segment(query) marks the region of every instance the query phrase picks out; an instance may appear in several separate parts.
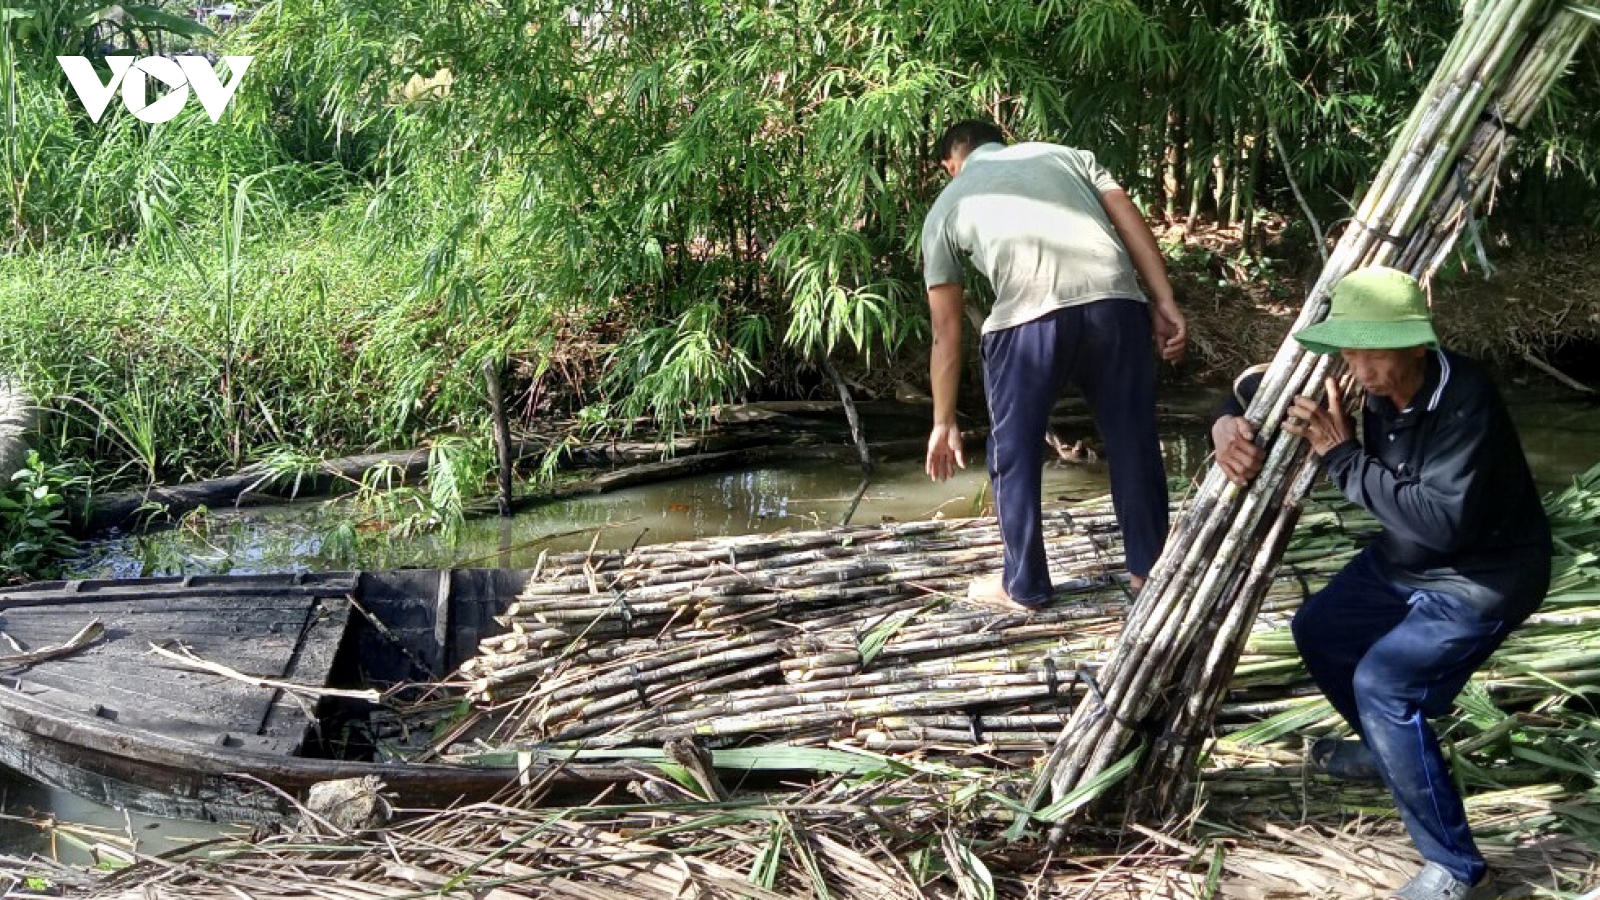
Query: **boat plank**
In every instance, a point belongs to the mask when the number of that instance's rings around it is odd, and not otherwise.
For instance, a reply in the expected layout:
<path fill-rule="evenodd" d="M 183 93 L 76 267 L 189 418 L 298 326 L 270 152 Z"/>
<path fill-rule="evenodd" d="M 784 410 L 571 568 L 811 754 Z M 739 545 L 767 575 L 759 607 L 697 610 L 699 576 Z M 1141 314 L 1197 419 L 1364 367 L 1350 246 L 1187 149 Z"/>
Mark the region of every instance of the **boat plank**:
<path fill-rule="evenodd" d="M 196 691 L 210 690 L 223 683 L 243 684 L 214 673 L 182 668 L 174 664 L 156 665 L 154 657 L 148 662 L 136 659 L 110 657 L 92 661 L 82 661 L 54 666 L 38 666 L 20 674 L 22 680 L 61 679 L 85 686 L 100 686 L 107 690 L 136 690 L 151 696 L 179 702 Z M 232 658 L 227 664 L 250 677 L 278 679 L 283 665 L 283 654 L 277 660 Z"/>
<path fill-rule="evenodd" d="M 196 596 L 141 599 L 133 598 L 119 598 L 73 604 L 0 607 L 0 615 L 7 619 L 18 618 L 48 620 L 73 617 L 120 615 L 137 616 L 168 614 L 201 615 L 222 611 L 303 609 L 312 596 L 265 596 L 249 594 L 238 594 L 224 597 L 212 596 Z"/>
<path fill-rule="evenodd" d="M 288 754 L 300 744 L 311 721 L 301 703 L 278 689 L 255 686 L 214 673 L 191 670 L 150 652 L 151 645 L 182 646 L 203 659 L 225 665 L 247 676 L 280 680 L 301 680 L 316 687 L 324 685 L 350 609 L 343 595 L 238 595 L 222 601 L 198 593 L 205 587 L 186 597 L 122 598 L 65 607 L 28 606 L 0 611 L 0 628 L 32 648 L 60 642 L 94 618 L 106 625 L 106 639 L 73 655 L 36 664 L 8 681 L 47 691 L 53 702 L 73 695 L 86 698 L 83 708 L 103 718 L 171 737 L 239 746 L 245 740 L 265 751 Z M 307 653 L 307 637 L 315 637 Z"/>
<path fill-rule="evenodd" d="M 281 679 L 296 683 L 322 686 L 326 684 L 351 614 L 351 602 L 342 598 L 324 598 L 312 609 L 298 645 L 287 660 Z M 283 691 L 277 691 L 257 729 L 259 734 L 293 740 L 297 744 L 304 739 L 308 723 L 300 702 Z"/>
<path fill-rule="evenodd" d="M 173 739 L 189 741 L 205 746 L 287 754 L 296 749 L 303 735 L 259 735 L 245 729 L 229 729 L 222 723 L 185 717 L 180 711 L 140 708 L 126 713 L 77 692 L 35 682 L 25 682 L 15 689 L 24 695 L 62 709 L 132 728 L 136 728 Z M 301 733 L 310 721 L 301 713 Z M 12 690 L 8 683 L 0 689 Z"/>
<path fill-rule="evenodd" d="M 447 672 L 485 636 L 504 629 L 495 618 L 529 580 L 528 570 L 457 570 L 446 580 L 448 606 L 441 606 L 439 570 L 403 570 L 323 576 L 222 576 L 47 584 L 0 591 L 0 626 L 34 648 L 64 641 L 93 619 L 109 624 L 107 638 L 71 656 L 0 674 L 0 762 L 55 786 L 119 805 L 165 815 L 270 822 L 294 811 L 284 796 L 301 796 L 317 781 L 375 775 L 408 807 L 433 807 L 488 797 L 529 774 L 519 768 L 373 763 L 300 756 L 311 713 L 277 691 L 203 672 L 187 671 L 149 652 L 150 644 L 180 640 L 200 657 L 244 671 L 311 685 L 361 683 L 361 675 L 377 672 L 379 686 L 414 677 L 430 663 L 437 668 L 440 637 L 451 640 L 443 667 Z M 553 786 L 579 797 L 639 776 L 632 768 L 571 762 L 550 775 Z"/>
<path fill-rule="evenodd" d="M 299 630 L 298 623 L 282 623 L 282 632 L 275 634 L 247 635 L 183 635 L 165 637 L 158 633 L 134 634 L 118 630 L 114 624 L 107 627 L 109 639 L 69 656 L 37 663 L 30 668 L 32 672 L 105 668 L 162 672 L 182 671 L 183 667 L 150 653 L 151 644 L 171 646 L 181 644 L 201 657 L 226 664 L 251 676 L 281 678 L 289 655 L 293 652 Z M 35 647 L 44 646 L 47 642 L 30 638 L 26 646 Z"/>
<path fill-rule="evenodd" d="M 159 678 L 124 672 L 108 678 L 106 670 L 100 670 L 98 678 L 56 670 L 23 677 L 17 680 L 25 689 L 36 686 L 50 688 L 62 693 L 90 698 L 105 710 L 103 717 L 132 724 L 172 717 L 208 724 L 216 730 L 252 734 L 256 733 L 273 700 L 274 690 L 210 676 L 202 680 L 197 673 L 179 673 L 185 676 L 174 679 L 169 674 L 166 684 Z"/>
<path fill-rule="evenodd" d="M 131 645 L 132 653 L 147 653 L 150 645 L 172 647 L 180 643 L 186 646 L 225 646 L 229 644 L 247 645 L 257 641 L 294 643 L 301 622 L 285 611 L 272 616 L 242 617 L 238 626 L 218 622 L 201 628 L 149 627 L 122 618 L 100 619 L 89 617 L 68 623 L 68 627 L 36 628 L 29 624 L 0 622 L 0 629 L 27 648 L 38 647 L 66 640 L 93 621 L 98 621 L 105 627 L 105 636 L 93 648 L 117 647 L 119 652 L 129 652 L 123 645 Z M 155 625 L 173 624 L 169 621 L 156 620 Z"/>
<path fill-rule="evenodd" d="M 349 595 L 354 591 L 353 581 L 339 584 L 276 587 L 257 585 L 217 585 L 200 588 L 177 586 L 133 589 L 127 588 L 108 588 L 95 590 L 15 591 L 0 593 L 0 611 L 36 607 L 59 607 L 131 600 L 143 602 L 166 601 L 175 602 L 225 598 L 277 596 L 287 598 L 305 598 Z"/>

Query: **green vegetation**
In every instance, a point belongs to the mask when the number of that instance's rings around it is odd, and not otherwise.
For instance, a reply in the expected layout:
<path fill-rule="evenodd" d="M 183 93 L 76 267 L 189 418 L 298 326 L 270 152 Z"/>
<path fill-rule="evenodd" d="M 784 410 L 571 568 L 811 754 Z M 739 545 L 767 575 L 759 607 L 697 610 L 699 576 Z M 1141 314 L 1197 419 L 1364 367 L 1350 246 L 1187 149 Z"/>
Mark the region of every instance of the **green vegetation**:
<path fill-rule="evenodd" d="M 47 466 L 36 451 L 30 451 L 25 467 L 18 470 L 0 493 L 0 579 L 9 580 L 21 577 L 48 577 L 56 575 L 58 562 L 75 548 L 75 540 L 67 533 L 66 494 L 78 486 L 82 479 L 63 466 Z"/>
<path fill-rule="evenodd" d="M 1263 0 L 1038 0 L 754 3 L 351 0 L 274 0 L 220 35 L 157 7 L 101 7 L 72 0 L 0 1 L 0 218 L 0 358 L 49 409 L 50 458 L 77 461 L 104 488 L 192 478 L 267 459 L 404 447 L 452 434 L 487 447 L 489 427 L 481 370 L 505 363 L 512 409 L 525 425 L 674 432 L 698 425 L 712 406 L 748 396 L 833 390 L 816 368 L 830 358 L 856 374 L 918 369 L 923 311 L 916 259 L 919 218 L 940 183 L 926 150 L 938 128 L 959 116 L 994 115 L 1014 134 L 1093 147 L 1152 213 L 1239 226 L 1247 248 L 1262 249 L 1268 214 L 1297 215 L 1289 171 L 1326 224 L 1370 175 L 1460 17 L 1454 2 L 1298 3 Z M 52 57 L 109 47 L 254 55 L 255 61 L 222 124 L 212 126 L 196 102 L 170 123 L 145 125 L 116 104 L 91 124 Z M 1587 54 L 1511 163 L 1501 200 L 1529 222 L 1600 223 L 1593 185 L 1600 158 L 1600 63 Z M 1310 231 L 1297 221 L 1282 245 L 1306 253 Z M 465 476 L 453 487 L 467 497 L 480 486 Z"/>

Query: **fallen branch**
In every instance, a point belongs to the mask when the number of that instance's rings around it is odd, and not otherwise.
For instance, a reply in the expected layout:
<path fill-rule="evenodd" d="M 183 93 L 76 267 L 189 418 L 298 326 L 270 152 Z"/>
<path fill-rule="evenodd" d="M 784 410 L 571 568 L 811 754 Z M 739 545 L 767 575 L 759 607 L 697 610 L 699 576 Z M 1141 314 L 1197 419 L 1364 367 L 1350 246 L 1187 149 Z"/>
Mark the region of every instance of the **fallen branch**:
<path fill-rule="evenodd" d="M 23 651 L 16 654 L 0 657 L 0 667 L 8 668 L 23 667 L 79 652 L 100 639 L 106 633 L 103 624 L 98 620 L 94 620 L 84 627 L 66 642 L 41 648 L 33 651 Z M 20 651 L 21 649 L 9 635 L 4 635 L 6 641 Z"/>
<path fill-rule="evenodd" d="M 283 690 L 290 693 L 314 698 L 329 697 L 362 700 L 377 704 L 382 697 L 376 690 L 352 690 L 321 687 L 250 676 L 224 665 L 200 658 L 180 644 L 177 653 L 151 643 L 150 648 L 152 652 L 185 668 L 212 673 L 233 680 L 259 687 Z"/>
<path fill-rule="evenodd" d="M 1524 353 L 1523 358 L 1526 362 L 1562 384 L 1581 393 L 1595 395 L 1595 390 L 1560 371 L 1548 363 L 1531 353 Z"/>

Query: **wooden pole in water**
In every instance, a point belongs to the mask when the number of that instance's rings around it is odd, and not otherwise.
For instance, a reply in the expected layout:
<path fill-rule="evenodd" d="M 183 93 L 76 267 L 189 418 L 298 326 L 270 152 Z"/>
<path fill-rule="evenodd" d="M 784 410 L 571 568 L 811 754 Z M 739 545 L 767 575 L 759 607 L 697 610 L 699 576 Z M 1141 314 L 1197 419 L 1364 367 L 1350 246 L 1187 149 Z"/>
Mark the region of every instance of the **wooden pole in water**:
<path fill-rule="evenodd" d="M 874 470 L 874 465 L 857 409 L 854 403 L 848 384 L 830 358 L 824 356 L 821 363 L 822 367 L 833 383 L 840 396 L 857 450 L 863 474 L 870 476 Z"/>
<path fill-rule="evenodd" d="M 513 457 L 509 419 L 504 403 L 499 360 L 489 360 L 484 363 L 484 374 L 492 412 L 498 469 L 498 510 L 500 516 L 509 518 L 512 514 L 513 472 Z"/>

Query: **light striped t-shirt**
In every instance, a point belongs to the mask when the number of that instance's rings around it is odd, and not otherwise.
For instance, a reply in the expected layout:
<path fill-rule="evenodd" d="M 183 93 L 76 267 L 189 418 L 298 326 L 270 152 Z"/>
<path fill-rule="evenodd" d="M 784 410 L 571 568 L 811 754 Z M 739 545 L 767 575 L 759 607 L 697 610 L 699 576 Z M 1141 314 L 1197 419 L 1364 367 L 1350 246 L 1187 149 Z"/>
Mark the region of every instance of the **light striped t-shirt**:
<path fill-rule="evenodd" d="M 962 281 L 962 256 L 967 256 L 992 285 L 997 299 L 982 328 L 985 333 L 1013 327 L 1065 307 L 1112 297 L 1145 300 L 1130 258 L 1100 202 L 1101 194 L 1121 188 L 1089 152 L 1040 141 L 1007 146 L 990 142 L 971 151 L 958 175 L 942 191 L 925 219 L 922 237 L 925 282 L 929 287 Z"/>

